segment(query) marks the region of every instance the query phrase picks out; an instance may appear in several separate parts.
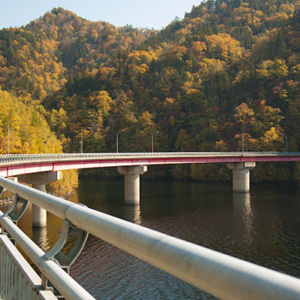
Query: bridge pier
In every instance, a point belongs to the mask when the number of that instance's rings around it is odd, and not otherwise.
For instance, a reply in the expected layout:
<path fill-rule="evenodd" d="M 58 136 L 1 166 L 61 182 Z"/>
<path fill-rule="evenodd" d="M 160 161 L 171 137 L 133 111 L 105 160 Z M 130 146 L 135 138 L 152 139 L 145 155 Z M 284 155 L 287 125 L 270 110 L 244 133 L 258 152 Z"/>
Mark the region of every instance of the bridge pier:
<path fill-rule="evenodd" d="M 118 167 L 118 172 L 124 175 L 125 177 L 125 203 L 128 204 L 139 204 L 140 202 L 140 175 L 146 172 L 147 170 L 147 166 L 132 166 L 128 167 L 126 166 L 124 167 Z"/>
<path fill-rule="evenodd" d="M 51 172 L 35 173 L 23 175 L 19 175 L 18 178 L 21 181 L 28 184 L 32 184 L 32 187 L 43 192 L 46 192 L 46 184 L 62 179 L 62 173 L 58 171 L 49 171 Z M 32 226 L 35 227 L 45 227 L 47 224 L 47 211 L 44 209 L 40 207 L 33 204 L 32 205 Z"/>
<path fill-rule="evenodd" d="M 252 169 L 256 166 L 256 162 L 243 162 L 239 163 L 228 163 L 227 166 L 228 168 L 233 170 L 233 192 L 246 193 L 250 192 L 250 169 Z"/>

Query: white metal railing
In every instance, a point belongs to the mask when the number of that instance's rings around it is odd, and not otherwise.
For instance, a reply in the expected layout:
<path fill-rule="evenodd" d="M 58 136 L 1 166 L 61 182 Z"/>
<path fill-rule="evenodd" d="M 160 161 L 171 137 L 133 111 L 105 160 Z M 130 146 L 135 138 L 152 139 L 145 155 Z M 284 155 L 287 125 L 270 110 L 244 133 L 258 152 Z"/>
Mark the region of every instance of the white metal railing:
<path fill-rule="evenodd" d="M 41 299 L 48 300 L 52 300 L 57 299 L 51 291 L 43 290 L 41 279 L 11 242 L 7 236 L 2 234 L 0 237 L 0 291 L 1 299 L 32 300 L 37 300 Z"/>
<path fill-rule="evenodd" d="M 47 259 L 44 252 L 24 233 L 7 217 L 4 217 L 2 212 L 0 212 L 0 220 L 2 227 L 6 229 L 10 236 L 16 241 L 18 245 L 26 254 L 38 268 L 41 272 L 53 285 L 66 299 L 75 300 L 96 300 L 62 269 L 55 261 Z M 11 293 L 10 289 L 16 289 L 14 283 L 9 276 L 7 272 L 4 274 L 0 274 L 6 278 L 6 284 L 7 294 L 10 295 Z M 5 298 L 3 294 L 1 288 L 1 299 L 15 299 L 19 300 L 19 298 L 11 298 L 9 297 Z M 23 282 L 23 286 L 28 288 L 28 283 L 27 285 Z M 35 299 L 29 297 L 26 299 Z M 10 272 L 9 270 L 6 271 Z"/>
<path fill-rule="evenodd" d="M 91 153 L 49 154 L 20 154 L 0 155 L 0 165 L 3 164 L 19 162 L 52 162 L 59 161 L 78 160 L 78 161 L 87 159 L 92 160 L 118 159 L 131 158 L 170 158 L 205 157 L 235 157 L 272 156 L 300 156 L 300 152 L 160 152 L 148 153 L 145 152 L 141 153 Z"/>
<path fill-rule="evenodd" d="M 300 299 L 300 280 L 296 278 L 220 253 L 143 227 L 70 202 L 0 177 L 0 186 L 16 193 L 24 199 L 29 199 L 32 203 L 41 207 L 63 219 L 69 220 L 72 224 L 117 247 L 136 257 L 141 259 L 163 270 L 196 287 L 220 298 L 227 299 Z M 21 238 L 15 231 L 10 229 L 11 225 L 6 217 L 0 216 L 1 223 L 16 240 L 25 253 L 30 256 L 31 240 Z M 33 261 L 41 268 L 42 273 L 47 273 L 48 269 L 37 260 Z M 79 299 L 74 296 L 74 290 L 72 299 Z"/>

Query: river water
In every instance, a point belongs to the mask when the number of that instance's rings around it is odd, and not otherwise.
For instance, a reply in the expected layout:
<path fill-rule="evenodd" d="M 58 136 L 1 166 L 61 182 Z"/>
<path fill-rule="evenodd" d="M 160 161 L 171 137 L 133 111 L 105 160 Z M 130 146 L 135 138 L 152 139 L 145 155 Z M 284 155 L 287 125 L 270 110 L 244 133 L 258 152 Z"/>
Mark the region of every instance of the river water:
<path fill-rule="evenodd" d="M 69 197 L 70 201 L 83 203 L 89 207 L 158 231 L 273 269 L 295 276 L 300 278 L 300 189 L 296 184 L 272 183 L 253 183 L 250 194 L 232 194 L 230 183 L 205 183 L 164 180 L 154 181 L 141 179 L 141 204 L 137 206 L 125 205 L 123 181 L 117 180 L 108 181 L 91 179 L 82 179 L 76 194 Z M 97 299 L 215 299 L 215 298 L 137 259 L 94 237 L 90 236 L 82 253 L 71 268 L 71 275 Z M 57 241 L 62 222 L 57 218 L 48 214 L 48 227 L 43 229 L 31 229 L 26 220 L 21 221 L 21 226 L 45 252 Z"/>

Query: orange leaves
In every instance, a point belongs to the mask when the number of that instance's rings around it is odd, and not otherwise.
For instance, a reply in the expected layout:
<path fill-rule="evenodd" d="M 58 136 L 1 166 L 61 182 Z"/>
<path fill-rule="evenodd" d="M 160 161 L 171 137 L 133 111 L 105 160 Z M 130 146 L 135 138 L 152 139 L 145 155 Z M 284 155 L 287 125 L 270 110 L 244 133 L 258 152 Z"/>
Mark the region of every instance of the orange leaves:
<path fill-rule="evenodd" d="M 192 45 L 191 49 L 193 50 L 196 55 L 201 56 L 204 54 L 207 49 L 207 47 L 205 43 L 200 41 L 195 41 L 197 42 L 193 42 Z"/>

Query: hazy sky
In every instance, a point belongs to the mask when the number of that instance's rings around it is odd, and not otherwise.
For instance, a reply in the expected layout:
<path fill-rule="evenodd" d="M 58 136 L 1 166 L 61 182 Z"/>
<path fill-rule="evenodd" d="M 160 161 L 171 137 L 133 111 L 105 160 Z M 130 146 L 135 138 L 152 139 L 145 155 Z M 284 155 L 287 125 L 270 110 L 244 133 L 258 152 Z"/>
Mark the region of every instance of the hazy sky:
<path fill-rule="evenodd" d="M 176 17 L 183 18 L 185 13 L 191 11 L 193 5 L 198 6 L 202 0 L 152 0 L 148 1 L 140 0 L 54 0 L 0 0 L 0 28 L 19 27 L 28 24 L 29 22 L 38 18 L 55 7 L 62 7 L 69 10 L 86 19 L 92 21 L 105 21 L 117 26 L 123 26 L 129 24 L 135 27 L 160 29 L 167 26 Z"/>

